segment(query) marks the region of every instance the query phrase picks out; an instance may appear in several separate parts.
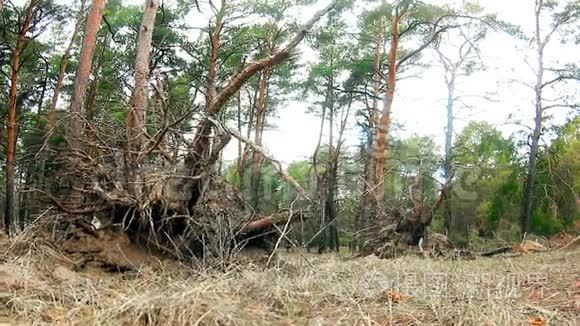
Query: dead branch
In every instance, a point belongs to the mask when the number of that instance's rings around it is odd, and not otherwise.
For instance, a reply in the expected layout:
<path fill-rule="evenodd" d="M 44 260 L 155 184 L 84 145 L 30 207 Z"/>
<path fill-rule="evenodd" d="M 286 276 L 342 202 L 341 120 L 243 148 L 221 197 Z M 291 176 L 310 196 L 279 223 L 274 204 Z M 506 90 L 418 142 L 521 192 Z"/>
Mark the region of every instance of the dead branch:
<path fill-rule="evenodd" d="M 578 236 L 565 245 L 562 247 L 558 249 L 560 250 L 564 250 L 572 246 L 580 241 L 580 236 Z"/>
<path fill-rule="evenodd" d="M 280 236 L 277 241 L 273 249 L 268 258 L 266 265 L 269 266 L 272 259 L 276 253 L 279 247 L 281 242 L 286 235 L 288 231 L 288 227 L 290 224 L 292 220 L 294 213 L 291 209 L 288 215 L 288 217 L 284 226 L 284 228 L 281 233 L 280 231 Z"/>
<path fill-rule="evenodd" d="M 286 46 L 281 49 L 272 51 L 272 54 L 267 57 L 249 64 L 238 73 L 232 77 L 228 83 L 226 84 L 208 107 L 207 112 L 211 114 L 217 113 L 229 99 L 230 97 L 234 95 L 247 80 L 259 71 L 277 64 L 287 59 L 296 47 L 304 38 L 308 32 L 319 19 L 330 11 L 336 6 L 336 1 L 332 1 L 329 5 L 315 13 L 305 24 L 301 26 L 299 30 L 294 37 L 290 40 Z"/>
<path fill-rule="evenodd" d="M 230 134 L 235 138 L 243 142 L 255 151 L 258 152 L 265 158 L 272 162 L 277 171 L 278 175 L 285 181 L 291 185 L 303 198 L 309 201 L 312 201 L 306 193 L 304 189 L 291 177 L 286 173 L 285 173 L 281 163 L 270 155 L 266 154 L 265 150 L 250 140 L 243 136 L 238 132 L 226 126 L 220 122 L 208 116 L 207 119 L 219 128 Z"/>
<path fill-rule="evenodd" d="M 150 145 L 148 145 L 146 150 L 140 153 L 138 157 L 139 159 L 152 153 L 159 146 L 167 132 L 172 128 L 176 126 L 183 121 L 193 112 L 195 108 L 192 108 L 184 114 L 171 123 L 167 125 L 159 131 L 154 136 L 150 141 Z M 170 158 L 169 157 L 171 163 L 174 164 Z"/>

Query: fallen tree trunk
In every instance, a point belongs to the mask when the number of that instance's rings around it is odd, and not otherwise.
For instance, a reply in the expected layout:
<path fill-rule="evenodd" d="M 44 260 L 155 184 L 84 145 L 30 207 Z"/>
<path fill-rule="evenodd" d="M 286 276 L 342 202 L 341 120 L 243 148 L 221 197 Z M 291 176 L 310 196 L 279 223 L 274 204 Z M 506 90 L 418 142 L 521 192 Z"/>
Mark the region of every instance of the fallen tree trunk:
<path fill-rule="evenodd" d="M 258 220 L 252 222 L 243 227 L 240 231 L 242 234 L 247 233 L 267 230 L 277 224 L 290 223 L 294 222 L 303 218 L 302 212 L 293 212 L 286 210 L 269 216 L 264 217 Z M 290 215 L 290 220 L 288 219 Z"/>

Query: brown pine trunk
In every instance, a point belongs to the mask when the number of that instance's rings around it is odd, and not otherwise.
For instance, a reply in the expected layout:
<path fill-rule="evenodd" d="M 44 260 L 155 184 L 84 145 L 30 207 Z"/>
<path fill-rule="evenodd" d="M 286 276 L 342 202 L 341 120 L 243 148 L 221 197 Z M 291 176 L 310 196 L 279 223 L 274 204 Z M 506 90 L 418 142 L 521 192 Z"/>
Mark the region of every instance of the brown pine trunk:
<path fill-rule="evenodd" d="M 254 143 L 258 146 L 262 146 L 262 137 L 265 123 L 266 103 L 268 89 L 268 85 L 271 69 L 266 67 L 262 74 L 259 85 L 259 92 L 256 107 L 256 113 L 255 136 Z M 254 151 L 252 155 L 252 175 L 250 185 L 251 183 L 251 203 L 255 210 L 258 211 L 260 178 L 262 155 L 258 152 Z"/>
<path fill-rule="evenodd" d="M 96 101 L 99 89 L 99 81 L 100 75 L 104 61 L 106 49 L 109 47 L 109 42 L 110 38 L 108 33 L 106 33 L 100 45 L 100 50 L 96 62 L 91 69 L 92 71 L 92 79 L 88 88 L 89 89 L 86 102 L 85 109 L 86 114 L 85 115 L 86 121 L 90 124 L 87 126 L 85 135 L 88 144 L 87 152 L 90 157 L 97 158 L 99 154 L 96 138 L 96 132 L 94 126 L 95 121 L 94 121 Z"/>
<path fill-rule="evenodd" d="M 82 0 L 80 8 L 76 18 L 74 29 L 71 38 L 63 55 L 61 59 L 59 70 L 55 84 L 55 88 L 54 88 L 48 115 L 48 125 L 47 136 L 44 137 L 49 137 L 53 133 L 56 126 L 56 112 L 57 104 L 62 86 L 68 64 L 70 58 L 70 54 L 74 45 L 76 39 L 82 25 L 82 21 L 84 16 L 85 6 L 86 1 Z"/>
<path fill-rule="evenodd" d="M 379 134 L 379 125 L 380 121 L 379 110 L 379 103 L 381 83 L 382 78 L 381 73 L 381 67 L 382 51 L 384 40 L 384 21 L 380 17 L 377 35 L 375 42 L 374 64 L 373 87 L 373 96 L 374 94 L 372 111 L 370 117 L 369 125 L 371 133 L 371 143 L 377 141 Z M 370 152 L 369 154 L 368 166 L 372 169 L 372 175 L 374 175 L 375 158 Z"/>
<path fill-rule="evenodd" d="M 25 18 L 19 31 L 16 45 L 12 52 L 11 65 L 11 81 L 8 100 L 7 115 L 7 121 L 6 156 L 6 167 L 5 171 L 6 183 L 6 201 L 4 221 L 4 226 L 6 235 L 10 235 L 10 229 L 14 216 L 14 195 L 15 190 L 14 173 L 14 165 L 16 145 L 17 111 L 18 76 L 22 51 L 27 42 L 26 35 L 29 30 L 33 15 L 38 0 L 32 0 L 28 6 Z"/>
<path fill-rule="evenodd" d="M 379 121 L 378 131 L 375 148 L 375 178 L 374 191 L 377 207 L 380 209 L 384 195 L 384 180 L 385 158 L 385 150 L 387 142 L 388 131 L 390 126 L 391 121 L 390 117 L 395 93 L 395 87 L 397 64 L 397 57 L 399 38 L 399 23 L 402 16 L 397 14 L 392 17 L 391 24 L 391 36 L 390 49 L 388 58 L 387 84 L 381 117 Z"/>
<path fill-rule="evenodd" d="M 71 115 L 68 126 L 67 137 L 72 150 L 80 150 L 82 146 L 83 135 L 84 131 L 83 114 L 85 96 L 91 68 L 96 42 L 97 34 L 99 30 L 105 5 L 106 0 L 92 0 L 92 5 L 89 11 L 87 18 L 83 43 L 79 61 L 79 65 L 76 76 L 71 103 L 70 111 Z"/>
<path fill-rule="evenodd" d="M 217 86 L 218 72 L 218 60 L 221 38 L 221 33 L 223 26 L 223 20 L 225 13 L 225 1 L 222 0 L 220 10 L 217 14 L 214 28 L 210 35 L 210 54 L 208 70 L 208 75 L 207 90 L 205 98 L 205 110 L 207 115 L 215 117 L 219 112 L 221 108 L 225 103 L 217 104 L 218 98 Z M 208 162 L 203 161 L 208 158 L 211 150 L 211 133 L 213 126 L 210 120 L 204 119 L 199 125 L 190 153 L 191 157 L 186 160 L 194 164 L 190 167 L 194 175 L 198 173 L 197 169 L 207 169 Z M 228 98 L 240 89 L 238 87 Z"/>
<path fill-rule="evenodd" d="M 152 38 L 159 0 L 146 0 L 144 10 L 142 21 L 137 40 L 136 55 L 134 73 L 135 82 L 126 123 L 127 125 L 127 147 L 130 153 L 133 161 L 142 148 L 145 138 L 145 113 L 147 102 L 147 93 L 148 86 L 150 57 Z M 133 162 L 135 165 L 139 162 Z"/>
<path fill-rule="evenodd" d="M 135 83 L 126 122 L 127 140 L 126 166 L 128 186 L 129 191 L 134 194 L 139 194 L 140 182 L 136 173 L 140 164 L 140 155 L 146 138 L 145 115 L 148 94 L 147 93 L 149 74 L 150 57 L 152 38 L 159 1 L 160 0 L 146 0 L 145 3 L 143 16 L 137 42 L 134 73 Z"/>

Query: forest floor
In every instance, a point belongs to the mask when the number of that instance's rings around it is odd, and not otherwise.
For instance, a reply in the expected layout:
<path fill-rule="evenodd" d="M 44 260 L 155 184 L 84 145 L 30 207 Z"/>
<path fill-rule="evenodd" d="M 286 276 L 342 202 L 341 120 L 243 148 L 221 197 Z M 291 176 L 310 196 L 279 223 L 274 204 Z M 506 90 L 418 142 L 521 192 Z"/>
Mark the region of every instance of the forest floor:
<path fill-rule="evenodd" d="M 44 241 L 28 241 L 24 248 L 17 237 L 13 242 L 0 235 L 0 324 L 153 325 L 435 325 L 576 325 L 580 314 L 580 248 L 515 256 L 499 256 L 469 260 L 430 259 L 409 256 L 385 261 L 372 256 L 356 258 L 332 254 L 322 255 L 280 252 L 273 261 L 273 266 L 265 268 L 263 253 L 241 257 L 239 263 L 219 272 L 183 266 L 170 260 L 143 264 L 122 272 L 112 272 L 86 264 L 80 269 L 72 256 Z"/>

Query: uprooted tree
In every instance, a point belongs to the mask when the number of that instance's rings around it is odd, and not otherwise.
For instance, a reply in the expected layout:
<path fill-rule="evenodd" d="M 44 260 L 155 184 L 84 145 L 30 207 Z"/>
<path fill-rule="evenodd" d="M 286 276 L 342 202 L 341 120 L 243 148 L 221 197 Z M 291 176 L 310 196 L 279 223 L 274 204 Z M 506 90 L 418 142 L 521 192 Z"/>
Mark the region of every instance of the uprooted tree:
<path fill-rule="evenodd" d="M 491 17 L 476 17 L 460 12 L 413 1 L 398 1 L 391 5 L 385 2 L 374 11 L 369 12 L 366 22 L 371 35 L 366 37 L 373 40 L 372 64 L 369 74 L 372 87 L 372 92 L 366 92 L 364 96 L 372 98 L 372 105 L 367 105 L 366 123 L 367 133 L 365 176 L 359 225 L 367 228 L 374 226 L 388 234 L 377 237 L 385 241 L 396 251 L 404 246 L 417 246 L 420 240 L 426 238 L 425 231 L 432 220 L 434 212 L 438 209 L 448 194 L 453 175 L 452 171 L 446 171 L 444 180 L 434 205 L 414 198 L 411 189 L 407 194 L 413 207 L 409 212 L 401 213 L 401 206 L 394 209 L 385 206 L 385 176 L 389 146 L 389 132 L 392 122 L 392 114 L 398 81 L 401 73 L 429 47 L 440 39 L 444 33 L 464 26 L 475 20 L 490 25 Z M 404 49 L 403 42 L 414 34 L 422 35 L 418 46 L 414 44 L 411 49 Z M 384 53 L 383 49 L 387 40 L 389 45 L 388 51 Z M 379 106 L 382 99 L 382 108 Z"/>
<path fill-rule="evenodd" d="M 243 234 L 253 233 L 281 221 L 278 216 L 270 216 L 257 221 L 248 220 L 243 213 L 243 205 L 238 198 L 211 199 L 210 187 L 220 187 L 219 182 L 214 180 L 215 164 L 220 154 L 233 135 L 250 146 L 254 152 L 262 154 L 261 148 L 219 122 L 220 111 L 251 77 L 288 59 L 315 23 L 336 6 L 335 2 L 318 11 L 296 31 L 295 35 L 282 47 L 274 49 L 265 56 L 245 65 L 228 78 L 220 77 L 218 58 L 221 47 L 220 36 L 226 22 L 229 5 L 223 0 L 219 9 L 214 7 L 215 18 L 208 31 L 210 36 L 209 60 L 204 104 L 195 104 L 180 116 L 170 120 L 165 112 L 160 113 L 162 124 L 154 126 L 147 124 L 146 110 L 152 36 L 159 3 L 155 0 L 146 0 L 138 37 L 134 73 L 134 84 L 126 121 L 126 143 L 120 146 L 118 140 L 107 135 L 116 134 L 111 124 L 93 124 L 86 118 L 84 100 L 104 1 L 94 0 L 88 15 L 86 28 L 71 106 L 71 112 L 66 135 L 69 149 L 61 159 L 70 188 L 67 196 L 46 194 L 59 209 L 69 214 L 90 216 L 96 214 L 108 224 L 119 224 L 138 238 L 156 245 L 158 249 L 166 248 L 196 255 L 203 254 L 213 234 L 226 231 L 231 242 Z M 180 136 L 174 127 L 193 117 L 197 120 L 192 139 L 181 138 L 177 146 L 170 141 Z M 160 82 L 152 87 L 163 111 L 167 110 L 166 95 Z M 279 165 L 279 172 L 304 196 L 300 186 L 285 174 Z M 220 190 L 226 198 L 229 191 L 223 186 Z"/>

